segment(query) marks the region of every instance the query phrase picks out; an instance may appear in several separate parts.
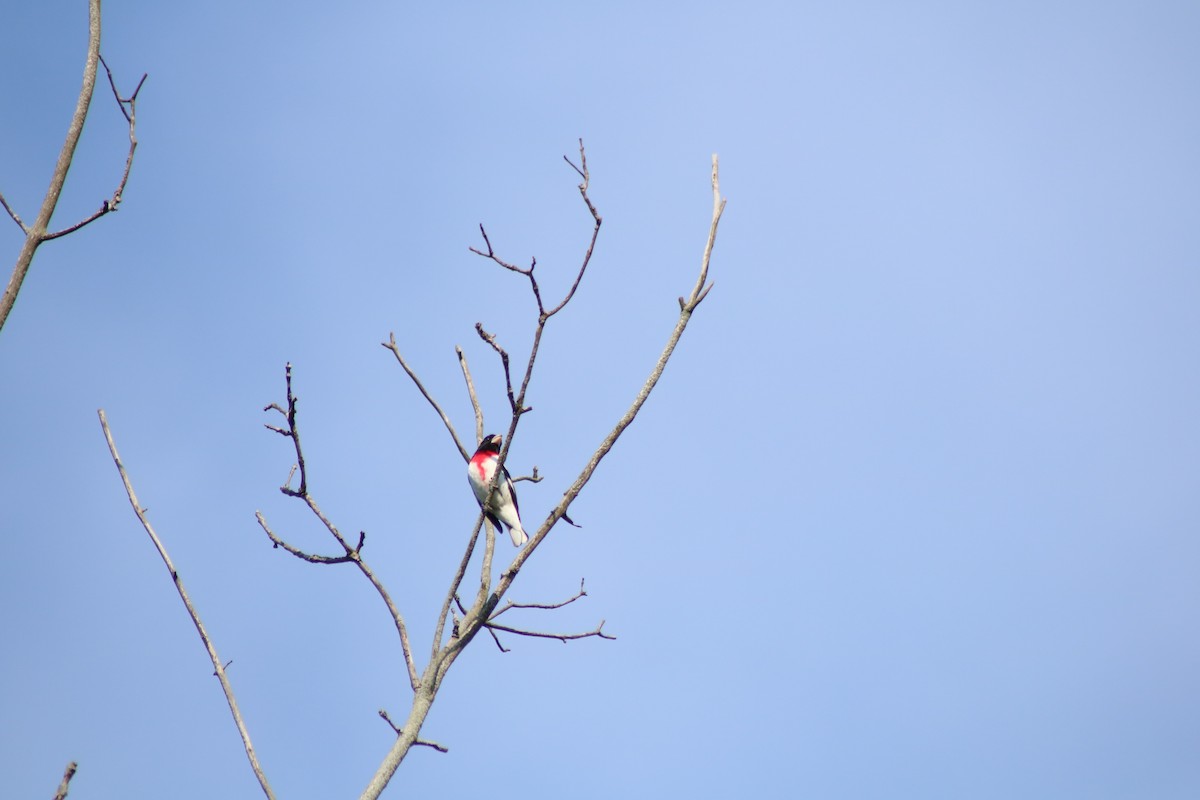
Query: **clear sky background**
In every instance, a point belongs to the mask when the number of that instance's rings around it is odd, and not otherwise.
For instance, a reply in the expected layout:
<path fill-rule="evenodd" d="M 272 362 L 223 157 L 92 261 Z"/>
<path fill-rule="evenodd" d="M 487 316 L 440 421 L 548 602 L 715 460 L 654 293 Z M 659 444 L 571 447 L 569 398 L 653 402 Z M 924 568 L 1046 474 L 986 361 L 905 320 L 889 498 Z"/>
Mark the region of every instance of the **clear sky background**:
<path fill-rule="evenodd" d="M 711 270 L 716 286 L 695 317 L 657 392 L 570 512 L 583 529 L 557 528 L 520 575 L 513 600 L 563 600 L 586 578 L 589 597 L 558 613 L 521 620 L 535 629 L 588 630 L 603 618 L 617 642 L 506 640 L 507 655 L 482 636 L 455 665 L 423 732 L 451 752 L 413 751 L 387 796 L 954 798 L 1194 798 L 1200 796 L 1200 90 L 1200 11 L 1194 3 L 404 4 L 217 1 L 107 4 L 102 49 L 127 92 L 145 70 L 134 171 L 120 213 L 41 249 L 0 340 L 0 797 L 50 797 L 68 759 L 81 763 L 71 797 L 261 797 L 200 642 L 122 491 L 95 416 L 104 407 L 135 484 L 225 659 L 262 762 L 280 797 L 357 797 L 393 740 L 377 709 L 403 719 L 410 697 L 394 632 L 379 598 L 352 568 L 308 566 L 267 545 L 254 510 L 301 547 L 333 552 L 318 525 L 278 491 L 294 458 L 260 409 L 284 398 L 283 364 L 293 361 L 314 496 L 345 531 L 367 531 L 366 553 L 406 615 L 423 661 L 438 607 L 477 513 L 459 457 L 437 419 L 380 343 L 391 333 L 465 436 L 473 426 L 453 347 L 466 348 L 493 431 L 507 423 L 499 363 L 472 330 L 480 320 L 517 356 L 529 346 L 534 310 L 525 281 L 468 253 L 483 221 L 500 253 L 519 263 L 534 255 L 548 295 L 568 287 L 591 230 L 567 156 L 584 137 L 604 231 L 577 300 L 550 325 L 510 468 L 547 477 L 519 487 L 526 520 L 544 516 L 643 383 L 695 278 L 710 215 L 709 154 L 720 153 L 727 207 Z M 30 220 L 42 197 L 77 94 L 86 38 L 85 2 L 8 3 L 0 33 L 0 191 Z M 95 209 L 116 185 L 126 150 L 124 123 L 102 83 L 55 222 L 65 226 Z M 0 218 L 5 277 L 22 242 L 17 226 Z"/>

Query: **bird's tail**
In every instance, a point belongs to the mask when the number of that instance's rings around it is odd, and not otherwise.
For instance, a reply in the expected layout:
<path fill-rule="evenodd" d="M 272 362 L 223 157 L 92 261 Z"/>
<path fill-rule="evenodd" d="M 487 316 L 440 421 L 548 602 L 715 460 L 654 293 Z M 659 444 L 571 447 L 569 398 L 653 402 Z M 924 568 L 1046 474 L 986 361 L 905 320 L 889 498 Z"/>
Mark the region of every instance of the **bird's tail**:
<path fill-rule="evenodd" d="M 521 526 L 509 527 L 509 531 L 512 542 L 515 547 L 520 547 L 528 541 L 528 536 Z"/>

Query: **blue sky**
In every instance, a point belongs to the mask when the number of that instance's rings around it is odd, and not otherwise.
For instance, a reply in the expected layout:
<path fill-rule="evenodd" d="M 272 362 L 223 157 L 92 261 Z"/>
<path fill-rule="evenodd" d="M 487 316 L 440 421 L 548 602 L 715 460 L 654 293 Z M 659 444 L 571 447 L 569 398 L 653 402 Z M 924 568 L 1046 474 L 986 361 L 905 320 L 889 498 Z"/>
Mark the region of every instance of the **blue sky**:
<path fill-rule="evenodd" d="M 366 553 L 405 613 L 420 655 L 477 510 L 447 434 L 380 343 L 391 333 L 465 436 L 473 426 L 453 347 L 465 347 L 493 431 L 505 428 L 501 369 L 472 328 L 479 320 L 516 355 L 529 346 L 533 305 L 523 281 L 468 253 L 484 222 L 499 253 L 520 263 L 535 255 L 549 295 L 569 286 L 591 227 L 563 159 L 585 138 L 603 233 L 577 300 L 550 324 L 510 468 L 547 477 L 520 487 L 525 517 L 538 519 L 554 504 L 645 379 L 694 280 L 710 216 L 709 154 L 720 153 L 727 207 L 711 270 L 715 283 L 654 396 L 570 512 L 583 529 L 557 529 L 522 572 L 511 599 L 546 602 L 571 596 L 585 576 L 589 597 L 529 627 L 586 631 L 603 618 L 617 642 L 476 641 L 452 671 L 423 732 L 451 752 L 413 751 L 388 794 L 521 797 L 1192 798 L 1200 794 L 1200 421 L 1200 225 L 1199 12 L 1192 3 L 822 4 L 564 4 L 214 3 L 109 5 L 102 50 L 127 90 L 145 70 L 135 170 L 119 213 L 41 250 L 0 340 L 0 499 L 6 555 L 0 562 L 0 796 L 49 796 L 68 759 L 81 763 L 71 796 L 253 797 L 259 793 L 200 643 L 124 496 L 95 417 L 103 406 L 136 486 L 225 659 L 262 762 L 279 796 L 358 796 L 391 742 L 378 708 L 403 718 L 409 695 L 391 622 L 366 582 L 346 568 L 309 566 L 271 549 L 253 519 L 257 509 L 298 546 L 331 551 L 314 522 L 277 491 L 293 460 L 285 441 L 261 428 L 293 362 L 314 495 L 339 526 L 368 534 Z M 8 8 L 0 48 L 10 80 L 0 84 L 0 191 L 29 219 L 40 201 L 77 94 L 87 27 L 84 2 Z M 112 193 L 125 154 L 124 122 L 101 86 L 55 222 L 70 224 Z M 0 233 L 11 265 L 21 241 L 11 222 Z"/>

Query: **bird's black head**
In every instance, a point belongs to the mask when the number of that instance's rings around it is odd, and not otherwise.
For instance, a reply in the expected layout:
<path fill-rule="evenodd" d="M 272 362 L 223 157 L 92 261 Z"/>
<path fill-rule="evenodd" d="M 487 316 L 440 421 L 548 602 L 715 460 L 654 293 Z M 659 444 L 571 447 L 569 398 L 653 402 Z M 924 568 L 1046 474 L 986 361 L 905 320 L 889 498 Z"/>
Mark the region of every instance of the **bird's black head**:
<path fill-rule="evenodd" d="M 488 452 L 499 453 L 502 441 L 502 436 L 497 434 L 487 434 L 482 440 L 479 446 L 478 450 L 482 452 Z"/>

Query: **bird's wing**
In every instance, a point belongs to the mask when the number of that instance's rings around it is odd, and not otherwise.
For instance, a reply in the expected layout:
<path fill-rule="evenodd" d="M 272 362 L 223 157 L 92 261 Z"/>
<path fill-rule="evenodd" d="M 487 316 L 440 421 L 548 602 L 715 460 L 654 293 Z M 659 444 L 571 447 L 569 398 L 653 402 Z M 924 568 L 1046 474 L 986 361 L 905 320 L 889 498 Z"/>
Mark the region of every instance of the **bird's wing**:
<path fill-rule="evenodd" d="M 519 505 L 514 485 L 508 470 L 506 466 L 503 470 L 504 474 L 504 479 L 512 501 L 515 512 L 516 511 L 519 519 Z"/>

